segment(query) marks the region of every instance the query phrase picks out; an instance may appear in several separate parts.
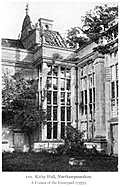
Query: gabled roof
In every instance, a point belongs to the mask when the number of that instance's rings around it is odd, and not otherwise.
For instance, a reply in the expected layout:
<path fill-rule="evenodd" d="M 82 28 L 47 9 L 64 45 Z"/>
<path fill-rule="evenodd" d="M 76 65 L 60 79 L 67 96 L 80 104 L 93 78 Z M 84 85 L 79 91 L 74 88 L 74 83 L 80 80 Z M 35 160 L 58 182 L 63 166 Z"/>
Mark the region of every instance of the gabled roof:
<path fill-rule="evenodd" d="M 45 40 L 44 39 L 44 43 L 52 46 L 61 47 L 67 48 L 66 42 L 64 40 L 59 33 L 59 32 L 54 31 L 50 30 L 44 30 L 43 36 Z"/>
<path fill-rule="evenodd" d="M 20 40 L 12 39 L 3 38 L 1 42 L 1 45 L 4 47 L 8 47 L 19 48 L 24 49 L 24 47 L 21 42 Z"/>

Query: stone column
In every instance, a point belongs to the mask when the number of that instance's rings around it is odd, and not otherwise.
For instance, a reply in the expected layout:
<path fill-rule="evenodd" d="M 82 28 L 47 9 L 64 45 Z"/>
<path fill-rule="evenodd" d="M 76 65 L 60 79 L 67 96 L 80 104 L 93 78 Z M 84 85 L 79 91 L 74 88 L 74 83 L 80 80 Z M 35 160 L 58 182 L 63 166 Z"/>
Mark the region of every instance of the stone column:
<path fill-rule="evenodd" d="M 93 140 L 97 146 L 97 149 L 101 150 L 105 150 L 106 152 L 107 146 L 106 137 L 106 133 L 105 116 L 105 77 L 104 60 L 104 56 L 99 54 L 95 60 L 95 80 L 95 90 L 96 88 L 95 97 L 95 105 L 96 109 L 95 118 L 95 129 L 94 140 Z"/>
<path fill-rule="evenodd" d="M 104 68 L 104 57 L 101 55 L 96 58 L 94 64 L 95 62 L 95 77 L 96 81 L 94 82 L 96 82 L 95 89 L 96 87 L 95 98 L 96 107 L 95 124 L 95 137 L 105 137 L 106 133 L 105 122 L 105 90 L 104 75 L 105 77 Z"/>

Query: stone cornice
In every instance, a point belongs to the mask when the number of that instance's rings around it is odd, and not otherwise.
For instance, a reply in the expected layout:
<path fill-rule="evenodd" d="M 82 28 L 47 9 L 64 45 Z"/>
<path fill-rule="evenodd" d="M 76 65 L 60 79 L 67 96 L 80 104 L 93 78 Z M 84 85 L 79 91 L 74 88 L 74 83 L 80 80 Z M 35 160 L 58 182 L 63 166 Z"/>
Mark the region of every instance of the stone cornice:
<path fill-rule="evenodd" d="M 33 52 L 26 49 L 17 48 L 9 47 L 2 47 L 3 51 L 5 49 L 6 50 L 7 49 L 8 50 L 15 51 L 18 52 L 16 51 L 27 53 L 31 53 L 32 56 L 33 54 Z"/>
<path fill-rule="evenodd" d="M 42 47 L 50 48 L 55 49 L 57 49 L 65 51 L 75 52 L 75 50 L 63 47 L 52 46 L 48 44 L 42 44 Z"/>
<path fill-rule="evenodd" d="M 2 58 L 1 61 L 4 62 L 13 63 L 17 64 L 15 63 L 26 64 L 27 65 L 32 64 L 32 61 L 26 61 L 20 60 L 22 61 L 18 60 L 14 60 L 6 59 Z"/>

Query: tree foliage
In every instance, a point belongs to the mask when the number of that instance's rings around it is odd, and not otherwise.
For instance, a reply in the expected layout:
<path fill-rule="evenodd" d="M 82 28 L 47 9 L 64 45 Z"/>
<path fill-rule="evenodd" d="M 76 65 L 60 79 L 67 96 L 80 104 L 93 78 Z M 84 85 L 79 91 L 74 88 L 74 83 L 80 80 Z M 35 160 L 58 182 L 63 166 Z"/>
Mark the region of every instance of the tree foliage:
<path fill-rule="evenodd" d="M 42 108 L 38 106 L 38 103 L 36 103 L 37 83 L 37 82 L 32 80 L 30 81 L 25 80 L 21 75 L 22 74 L 18 74 L 15 76 L 11 77 L 10 75 L 4 74 L 3 76 L 3 80 L 2 99 L 3 109 L 4 117 L 8 116 L 9 113 L 9 117 L 5 118 L 7 119 L 7 123 L 14 129 L 18 128 L 22 130 L 21 131 L 26 133 L 28 137 L 29 141 L 29 146 L 31 149 L 31 136 L 35 128 L 40 127 L 43 122 L 44 124 L 45 118 L 45 113 L 42 109 Z"/>
<path fill-rule="evenodd" d="M 109 6 L 105 4 L 106 5 L 101 6 L 97 6 L 92 10 L 88 11 L 84 17 L 83 15 L 81 22 L 82 20 L 82 26 L 72 28 L 69 30 L 68 31 L 67 35 L 66 40 L 70 48 L 75 48 L 78 43 L 79 48 L 83 45 L 87 43 L 90 40 L 97 42 L 98 40 L 98 38 L 101 32 L 104 32 L 109 27 L 109 23 L 115 19 L 118 15 L 118 6 Z"/>
<path fill-rule="evenodd" d="M 105 4 L 106 5 L 100 6 L 96 6 L 93 11 L 91 10 L 88 12 L 87 13 L 83 18 L 82 16 L 82 24 L 83 22 L 82 30 L 89 38 L 95 41 L 97 40 L 95 39 L 98 39 L 100 32 L 104 31 L 109 28 L 109 23 L 115 19 L 118 15 L 118 6 L 109 6 Z"/>
<path fill-rule="evenodd" d="M 70 48 L 76 48 L 77 47 L 77 43 L 78 45 L 79 49 L 82 45 L 87 43 L 88 42 L 88 38 L 81 35 L 81 29 L 79 27 L 75 27 L 73 28 L 72 28 L 69 30 L 68 31 L 66 39 L 66 41 L 68 44 Z"/>

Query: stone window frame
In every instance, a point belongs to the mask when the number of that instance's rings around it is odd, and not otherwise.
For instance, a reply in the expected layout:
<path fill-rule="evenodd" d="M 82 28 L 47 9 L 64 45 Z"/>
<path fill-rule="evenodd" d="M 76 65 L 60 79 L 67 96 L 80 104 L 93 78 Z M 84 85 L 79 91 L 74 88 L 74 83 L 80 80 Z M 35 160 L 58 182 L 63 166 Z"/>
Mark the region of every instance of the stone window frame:
<path fill-rule="evenodd" d="M 80 93 L 81 93 L 80 95 L 84 94 L 83 95 L 83 103 L 80 103 L 84 106 L 80 106 L 84 108 L 81 110 L 81 114 L 82 116 L 84 115 L 88 115 L 88 106 L 89 108 L 89 112 L 90 110 L 91 105 L 92 107 L 92 114 L 96 115 L 95 114 L 95 73 L 94 68 L 92 68 L 92 72 L 89 73 L 85 75 L 82 73 L 81 72 L 83 72 L 83 68 L 85 67 L 81 68 L 80 72 L 80 82 L 81 86 Z M 90 101 L 90 97 L 89 92 L 91 88 L 92 90 L 92 102 L 88 102 Z M 85 87 L 83 89 L 83 85 L 82 80 L 85 80 L 86 78 L 86 83 L 87 83 Z M 90 75 L 92 78 L 92 84 L 90 85 L 89 79 Z M 88 97 L 87 95 L 87 103 L 86 100 L 85 96 L 86 92 L 88 96 L 89 95 Z"/>
<path fill-rule="evenodd" d="M 51 119 L 49 119 L 47 120 L 47 124 L 51 124 L 51 128 L 47 127 L 47 131 L 48 131 L 48 129 L 50 130 L 50 134 L 47 132 L 47 136 L 47 140 L 54 140 L 60 138 L 60 139 L 64 139 L 66 131 L 66 126 L 69 122 L 71 125 L 71 115 L 69 121 L 67 121 L 67 108 L 70 108 L 70 114 L 71 112 L 71 96 L 70 98 L 70 104 L 68 101 L 67 95 L 69 94 L 71 95 L 71 67 L 63 66 L 59 65 L 57 66 L 55 65 L 51 66 L 51 73 L 47 76 L 47 80 L 49 78 L 51 78 L 51 88 L 48 90 L 47 88 L 47 92 L 51 92 L 51 102 L 50 104 L 47 99 L 47 108 L 51 106 Z M 58 82 L 58 89 L 56 90 L 53 89 L 53 78 L 57 78 Z M 57 107 L 57 118 L 55 121 L 53 118 L 53 108 L 54 106 Z M 63 120 L 61 120 L 61 107 L 64 107 L 65 109 L 65 119 Z M 54 129 L 53 130 L 54 123 L 57 123 L 57 135 L 55 139 L 53 133 Z M 53 93 L 56 92 L 57 92 L 57 102 L 55 105 L 53 102 Z M 61 85 L 61 79 L 64 79 L 65 83 L 65 89 L 63 90 L 62 91 L 60 87 Z M 65 103 L 62 104 L 61 101 L 61 93 L 65 93 Z M 58 68 L 58 72 L 57 75 L 53 76 L 53 67 L 57 67 Z M 61 71 L 60 73 L 61 67 L 65 68 L 65 75 L 61 77 Z M 67 89 L 67 80 L 70 80 L 70 89 Z M 60 122 L 60 124 L 60 137 L 58 137 L 58 126 Z M 66 76 L 66 70 L 69 69 L 70 71 L 70 76 Z M 58 113 L 58 108 L 60 108 L 60 113 Z M 60 117 L 58 116 L 59 114 L 60 116 Z M 48 137 L 49 135 L 49 139 Z M 60 121 L 59 120 L 60 118 Z"/>

